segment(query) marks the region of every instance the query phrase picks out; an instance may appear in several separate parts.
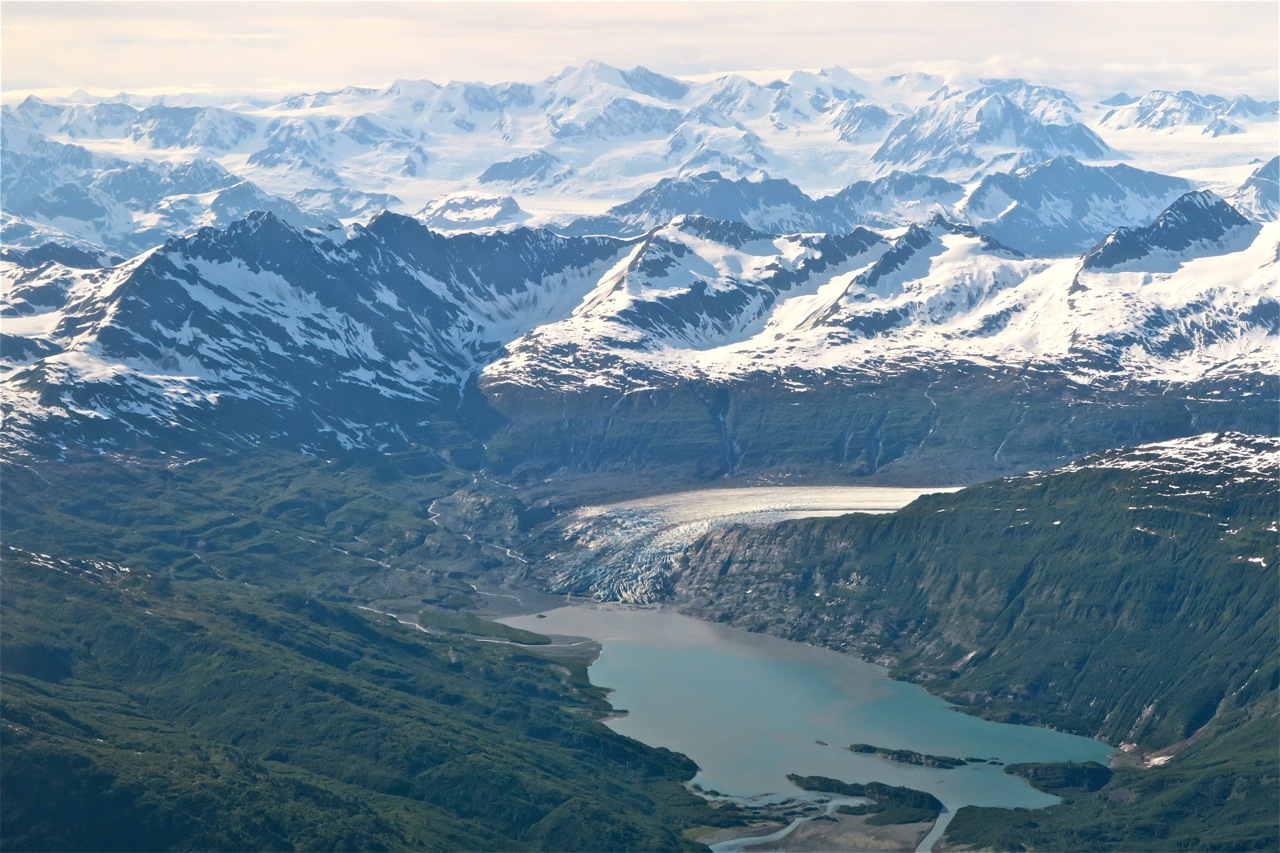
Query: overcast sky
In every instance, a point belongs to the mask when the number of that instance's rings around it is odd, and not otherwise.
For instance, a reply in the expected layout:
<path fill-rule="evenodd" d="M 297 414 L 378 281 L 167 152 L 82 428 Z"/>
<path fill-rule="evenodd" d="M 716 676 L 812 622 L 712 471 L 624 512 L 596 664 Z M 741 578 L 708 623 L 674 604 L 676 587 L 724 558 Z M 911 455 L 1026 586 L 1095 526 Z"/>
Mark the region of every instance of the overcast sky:
<path fill-rule="evenodd" d="M 85 88 L 98 93 L 222 90 L 246 92 L 313 91 L 351 84 L 383 86 L 396 79 L 536 81 L 592 58 L 625 68 L 638 64 L 671 75 L 843 66 L 865 75 L 925 69 L 987 75 L 1011 74 L 1093 95 L 1174 87 L 1276 98 L 1280 63 L 1280 2 L 1029 2 L 500 2 L 65 2 L 4 0 L 0 5 L 0 88 L 10 97 L 28 91 Z"/>

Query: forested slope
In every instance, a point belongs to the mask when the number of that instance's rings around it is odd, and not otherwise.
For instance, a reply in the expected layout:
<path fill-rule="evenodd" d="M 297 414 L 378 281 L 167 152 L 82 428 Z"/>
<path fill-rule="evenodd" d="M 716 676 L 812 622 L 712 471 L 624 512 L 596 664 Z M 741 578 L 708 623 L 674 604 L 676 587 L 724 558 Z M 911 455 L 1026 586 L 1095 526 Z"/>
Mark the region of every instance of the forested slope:
<path fill-rule="evenodd" d="M 1280 663 L 1274 439 L 1211 435 L 1093 457 L 1070 467 L 923 498 L 893 515 L 795 521 L 767 528 L 732 528 L 709 533 L 688 550 L 675 595 L 697 615 L 869 656 L 976 714 L 1006 721 L 1047 725 L 1125 745 L 1139 757 L 1155 752 L 1167 765 L 1122 773 L 1090 802 L 1051 813 L 1073 815 L 1019 842 L 1052 849 L 1182 845 L 1239 849 L 1275 846 L 1280 767 L 1274 748 Z M 1095 838 L 1065 832 L 1073 821 L 1088 821 L 1101 802 L 1108 829 Z M 985 832 L 960 822 L 954 831 L 1003 849 L 1022 835 Z M 1231 815 L 1231 833 L 1210 834 L 1206 814 Z"/>

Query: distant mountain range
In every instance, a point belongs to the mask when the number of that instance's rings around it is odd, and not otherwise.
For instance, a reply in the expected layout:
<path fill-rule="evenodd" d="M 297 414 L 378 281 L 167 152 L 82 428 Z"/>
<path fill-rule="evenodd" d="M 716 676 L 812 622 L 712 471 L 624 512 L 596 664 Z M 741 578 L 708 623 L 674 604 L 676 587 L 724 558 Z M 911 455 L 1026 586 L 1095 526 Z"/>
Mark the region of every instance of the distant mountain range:
<path fill-rule="evenodd" d="M 353 87 L 268 100 L 186 96 L 93 98 L 83 94 L 54 102 L 31 97 L 3 108 L 5 244 L 26 249 L 51 240 L 128 256 L 205 225 L 224 226 L 254 210 L 268 210 L 299 227 L 329 228 L 367 219 L 382 209 L 424 214 L 429 224 L 446 229 L 510 226 L 518 222 L 563 226 L 629 199 L 654 212 L 642 199 L 650 192 L 672 201 L 672 185 L 709 173 L 763 183 L 747 224 L 767 230 L 823 230 L 846 223 L 890 227 L 903 219 L 920 222 L 941 207 L 948 215 L 981 180 L 1065 158 L 1094 166 L 1135 165 L 1148 171 L 1186 160 L 1187 144 L 1166 134 L 1183 127 L 1229 137 L 1220 156 L 1207 149 L 1194 155 L 1204 165 L 1237 165 L 1243 151 L 1260 160 L 1273 156 L 1277 104 L 1240 96 L 1154 91 L 1136 100 L 1122 95 L 1099 104 L 1019 79 L 987 79 L 964 85 L 925 75 L 901 75 L 874 82 L 835 68 L 760 84 L 733 74 L 697 83 L 593 62 L 535 83 L 478 84 L 401 81 L 382 89 Z M 1089 232 L 1142 223 L 1171 198 L 1147 185 L 1145 203 L 1133 208 L 1111 188 L 1101 188 Z M 496 217 L 458 214 L 458 199 L 516 197 Z M 1084 235 L 1053 240 L 1043 250 L 1079 252 Z M 744 200 L 710 198 L 699 214 L 734 219 L 712 208 Z M 811 198 L 829 198 L 819 209 L 774 181 L 789 181 Z M 629 209 L 609 212 L 635 229 L 646 219 Z M 1230 195 L 1237 182 L 1192 186 Z M 1248 215 L 1269 216 L 1266 204 L 1241 206 Z M 1137 151 L 1125 150 L 1134 131 L 1145 135 Z M 900 172 L 924 183 L 909 188 Z"/>
<path fill-rule="evenodd" d="M 1117 129 L 1133 127 L 1155 130 L 1168 130 L 1183 126 L 1203 126 L 1202 134 L 1213 136 L 1227 135 L 1242 132 L 1239 122 L 1246 122 L 1260 118 L 1275 117 L 1280 101 L 1261 101 L 1242 95 L 1230 99 L 1217 95 L 1204 95 L 1189 91 L 1174 92 L 1155 90 L 1140 98 L 1127 103 L 1115 103 L 1114 108 L 1106 113 L 1099 122 L 1102 127 Z"/>
<path fill-rule="evenodd" d="M 868 81 L 837 68 L 762 84 L 731 75 L 696 83 L 593 63 L 531 85 L 400 82 L 388 87 L 216 103 L 198 98 L 25 100 L 3 110 L 3 403 L 7 440 L 23 446 L 252 439 L 300 448 L 415 445 L 449 422 L 471 431 L 515 430 L 523 447 L 556 448 L 557 464 L 606 464 L 621 433 L 613 414 L 642 395 L 673 393 L 648 413 L 670 427 L 695 415 L 706 434 L 705 470 L 731 470 L 749 455 L 723 397 L 749 387 L 769 412 L 816 388 L 850 390 L 829 413 L 897 380 L 920 413 L 901 422 L 895 451 L 868 409 L 876 450 L 860 462 L 870 473 L 931 433 L 938 386 L 995 389 L 1016 376 L 1044 395 L 1059 381 L 1103 408 L 1111 431 L 1132 386 L 1176 400 L 1207 394 L 1247 394 L 1224 408 L 1223 428 L 1247 428 L 1275 377 L 1277 160 L 1239 159 L 1276 126 L 1276 104 L 1179 92 L 1085 104 L 1064 91 L 1009 78 L 962 86 L 922 74 Z M 1205 167 L 1180 176 L 1124 162 L 1123 140 L 1147 133 L 1156 151 L 1171 129 L 1224 119 L 1241 124 L 1243 133 L 1190 146 L 1174 133 L 1166 143 Z M 848 427 L 830 423 L 802 457 L 853 459 Z M 1192 425 L 1166 413 L 1144 420 L 1134 437 L 1171 439 Z M 552 401 L 584 398 L 585 408 L 556 428 Z M 784 432 L 759 422 L 753 446 L 781 440 Z M 1044 440 L 1050 461 L 1096 445 L 1060 447 Z M 1007 440 L 981 452 L 1002 471 Z M 524 430 L 561 430 L 560 443 L 541 443 Z"/>

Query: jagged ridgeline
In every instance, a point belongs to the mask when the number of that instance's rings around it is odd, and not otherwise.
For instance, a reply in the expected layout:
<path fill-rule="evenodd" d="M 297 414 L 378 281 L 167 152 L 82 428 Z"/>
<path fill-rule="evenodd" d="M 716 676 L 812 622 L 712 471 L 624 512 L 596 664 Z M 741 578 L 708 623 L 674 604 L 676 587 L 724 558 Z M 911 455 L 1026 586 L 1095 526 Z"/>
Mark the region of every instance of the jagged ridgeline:
<path fill-rule="evenodd" d="M 167 242 L 154 251 L 111 267 L 75 252 L 10 253 L 5 348 L 6 441 L 43 454 L 62 446 L 195 448 L 265 442 L 315 452 L 355 448 L 469 450 L 478 463 L 517 480 L 557 472 L 657 470 L 686 479 L 771 469 L 845 479 L 878 474 L 963 482 L 1064 461 L 1086 452 L 1209 429 L 1266 432 L 1272 424 L 1277 382 L 1267 366 L 1276 328 L 1276 301 L 1263 284 L 1274 271 L 1274 227 L 1252 224 L 1210 193 L 1181 196 L 1149 229 L 1120 229 L 1086 258 L 1032 259 L 971 228 L 936 216 L 891 239 L 864 227 L 834 235 L 773 235 L 733 222 L 684 215 L 639 237 L 564 237 L 543 229 L 444 237 L 409 217 L 385 213 L 341 236 L 298 230 L 270 213 Z M 1228 280 L 1242 283 L 1229 299 L 1221 289 Z"/>
<path fill-rule="evenodd" d="M 1092 451 L 1220 429 L 1264 433 L 1274 428 L 1277 210 L 1276 102 L 1164 90 L 1090 104 L 1063 90 L 1014 78 L 959 83 L 923 73 L 868 80 L 836 67 L 761 84 L 731 74 L 694 82 L 592 62 L 535 83 L 478 84 L 419 81 L 291 95 L 275 102 L 72 98 L 4 105 L 3 385 L 4 441 L 42 455 L 80 446 L 106 450 L 227 448 L 248 441 L 308 452 L 425 447 L 524 483 L 594 472 L 693 479 L 757 473 L 964 483 L 1061 463 Z M 1235 173 L 1212 185 L 1150 169 L 1181 158 Z M 1194 147 L 1163 132 L 1199 126 L 1208 138 Z M 617 202 L 588 216 L 576 201 Z"/>
<path fill-rule="evenodd" d="M 590 62 L 538 81 L 493 83 L 400 80 L 381 88 L 354 86 L 269 99 L 207 95 L 95 97 L 83 91 L 50 101 L 33 96 L 3 107 L 5 243 L 25 249 L 51 242 L 127 257 L 204 226 L 224 227 L 252 211 L 270 211 L 300 228 L 336 229 L 388 209 L 411 214 L 444 231 L 550 223 L 574 233 L 639 233 L 682 212 L 736 220 L 771 232 L 842 231 L 854 224 L 895 227 L 942 210 L 1017 238 L 1016 249 L 1078 254 L 1117 227 L 1142 225 L 1191 185 L 1185 180 L 1147 171 L 1192 156 L 1199 166 L 1237 165 L 1273 157 L 1277 103 L 1239 95 L 1156 90 L 1134 98 L 1122 93 L 1100 102 L 1023 79 L 948 80 L 921 71 L 868 80 L 839 67 L 795 72 L 767 83 L 729 74 L 695 82 Z M 1230 189 L 1231 201 L 1254 215 L 1275 218 L 1275 160 L 1270 170 Z M 582 198 L 617 202 L 604 215 L 585 215 Z"/>

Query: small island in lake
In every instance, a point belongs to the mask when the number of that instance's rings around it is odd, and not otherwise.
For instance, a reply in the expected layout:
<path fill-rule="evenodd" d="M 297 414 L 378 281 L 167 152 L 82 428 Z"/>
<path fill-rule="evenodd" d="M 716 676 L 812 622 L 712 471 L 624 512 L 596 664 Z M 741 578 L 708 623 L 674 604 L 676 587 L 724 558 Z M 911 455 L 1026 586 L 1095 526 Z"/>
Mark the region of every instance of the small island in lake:
<path fill-rule="evenodd" d="M 1112 774 L 1111 769 L 1095 761 L 1081 763 L 1065 762 L 1015 764 L 1005 767 L 1005 773 L 1023 777 L 1035 788 L 1054 795 L 1064 797 L 1074 793 L 1091 793 L 1100 789 L 1110 781 Z"/>
<path fill-rule="evenodd" d="M 876 782 L 866 783 L 849 783 L 829 777 L 788 774 L 787 779 L 803 790 L 834 794 L 842 796 L 866 798 L 869 802 L 864 805 L 839 805 L 836 810 L 838 814 L 851 815 L 869 815 L 865 824 L 872 826 L 883 826 L 936 820 L 944 805 L 931 794 L 913 789 Z"/>
<path fill-rule="evenodd" d="M 892 749 L 859 743 L 850 745 L 845 748 L 856 753 L 873 754 L 886 760 L 915 765 L 943 769 L 952 769 L 969 763 L 968 759 L 956 757 L 931 755 L 908 750 Z"/>

